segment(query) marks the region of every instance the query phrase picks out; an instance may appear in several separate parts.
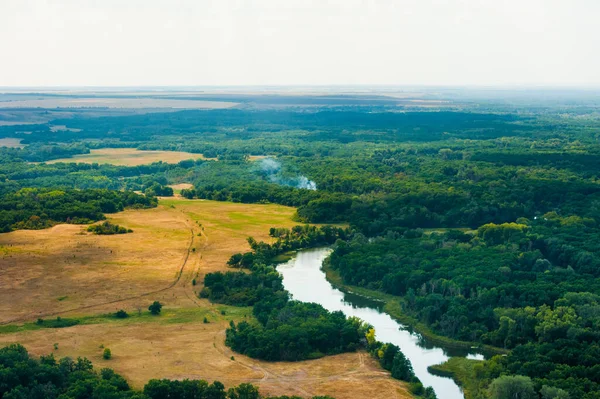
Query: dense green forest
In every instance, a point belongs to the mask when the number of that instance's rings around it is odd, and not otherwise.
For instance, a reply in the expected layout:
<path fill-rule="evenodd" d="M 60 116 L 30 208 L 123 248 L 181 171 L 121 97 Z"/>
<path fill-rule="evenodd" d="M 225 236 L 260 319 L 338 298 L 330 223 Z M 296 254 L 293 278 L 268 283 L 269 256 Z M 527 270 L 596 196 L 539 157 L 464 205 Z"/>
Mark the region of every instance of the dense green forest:
<path fill-rule="evenodd" d="M 281 399 L 274 397 L 262 397 L 257 388 L 250 384 L 243 384 L 227 389 L 218 380 L 212 383 L 202 380 L 150 380 L 141 391 L 134 390 L 123 377 L 108 368 L 94 370 L 92 362 L 85 358 L 72 359 L 67 357 L 57 360 L 52 354 L 36 359 L 30 356 L 25 348 L 19 345 L 11 345 L 0 349 L 0 396 L 4 399 L 50 399 L 54 398 L 69 399 L 95 398 L 100 399 L 222 399 Z M 333 399 L 326 397 L 315 397 L 312 399 Z"/>
<path fill-rule="evenodd" d="M 349 229 L 306 232 L 273 231 L 275 248 L 251 241 L 253 252 L 233 256 L 229 266 L 252 271 L 209 275 L 201 295 L 216 302 L 253 306 L 257 323 L 234 324 L 228 334 L 228 342 L 234 349 L 262 358 L 308 358 L 353 349 L 358 342 L 351 322 L 312 305 L 290 302 L 270 261 L 287 250 L 336 242 L 328 265 L 339 272 L 345 283 L 397 296 L 404 311 L 439 334 L 454 339 L 505 348 L 509 355 L 484 362 L 478 375 L 482 382 L 479 397 L 494 397 L 492 382 L 498 377 L 520 375 L 531 379 L 536 396 L 555 388 L 564 390 L 572 398 L 599 398 L 600 385 L 600 316 L 600 264 L 598 242 L 600 231 L 600 125 L 596 103 L 578 102 L 501 103 L 496 99 L 467 103 L 451 111 L 436 109 L 414 111 L 386 106 L 345 103 L 338 107 L 214 110 L 93 117 L 82 113 L 40 124 L 0 126 L 0 137 L 21 138 L 24 148 L 0 148 L 0 228 L 4 231 L 20 228 L 44 228 L 58 222 L 88 222 L 102 220 L 104 214 L 132 206 L 156 206 L 155 196 L 172 195 L 168 184 L 191 183 L 193 188 L 181 191 L 184 197 L 251 203 L 276 203 L 298 207 L 296 220 L 308 223 L 344 223 Z M 152 164 L 133 167 L 48 161 L 110 147 L 187 151 L 215 159 Z M 348 338 L 333 340 L 324 347 L 308 339 L 288 353 L 259 343 L 253 337 L 268 337 L 282 346 L 314 329 L 326 335 L 329 328 L 348 329 Z M 393 357 L 388 356 L 382 366 L 393 372 Z M 318 315 L 314 325 L 306 322 L 308 313 Z M 280 323 L 282 312 L 290 314 L 289 323 Z M 145 192 L 147 196 L 132 194 L 133 190 Z"/>

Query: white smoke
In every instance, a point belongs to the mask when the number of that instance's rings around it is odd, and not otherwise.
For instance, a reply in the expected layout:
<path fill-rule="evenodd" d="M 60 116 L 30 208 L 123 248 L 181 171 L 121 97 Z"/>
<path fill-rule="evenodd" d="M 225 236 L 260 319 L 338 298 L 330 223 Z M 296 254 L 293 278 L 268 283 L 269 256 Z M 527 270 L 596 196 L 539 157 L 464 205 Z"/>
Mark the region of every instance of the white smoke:
<path fill-rule="evenodd" d="M 299 176 L 298 179 L 299 180 L 297 186 L 299 188 L 307 189 L 312 190 L 316 190 L 317 188 L 316 183 L 313 181 L 304 176 Z"/>
<path fill-rule="evenodd" d="M 316 183 L 305 176 L 301 175 L 294 177 L 284 177 L 280 175 L 282 168 L 282 163 L 272 158 L 263 158 L 259 164 L 261 171 L 266 178 L 273 183 L 303 189 L 314 190 L 318 189 Z"/>

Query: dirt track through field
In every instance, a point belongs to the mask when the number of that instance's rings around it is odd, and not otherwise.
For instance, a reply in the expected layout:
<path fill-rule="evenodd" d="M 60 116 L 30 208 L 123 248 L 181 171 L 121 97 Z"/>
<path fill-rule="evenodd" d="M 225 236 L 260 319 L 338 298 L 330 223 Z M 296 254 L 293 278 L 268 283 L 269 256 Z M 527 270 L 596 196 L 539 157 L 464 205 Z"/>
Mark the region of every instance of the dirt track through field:
<path fill-rule="evenodd" d="M 109 305 L 141 298 L 152 295 L 164 292 L 176 286 L 179 281 L 188 262 L 194 241 L 194 232 L 193 228 L 190 228 L 191 235 L 190 236 L 190 242 L 181 267 L 174 281 L 164 288 L 144 293 L 137 295 L 89 305 L 53 312 L 31 314 L 17 318 L 0 322 L 0 325 L 5 325 L 30 320 L 35 317 L 42 318 L 56 316 L 68 313 L 77 312 L 83 310 L 93 309 L 97 307 Z"/>

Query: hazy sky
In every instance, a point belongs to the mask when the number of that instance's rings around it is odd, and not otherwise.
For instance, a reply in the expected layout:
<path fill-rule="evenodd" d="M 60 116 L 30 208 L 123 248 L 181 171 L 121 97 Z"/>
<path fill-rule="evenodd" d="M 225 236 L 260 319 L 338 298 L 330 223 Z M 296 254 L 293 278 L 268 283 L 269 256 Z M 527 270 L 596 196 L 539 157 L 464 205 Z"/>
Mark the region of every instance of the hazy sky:
<path fill-rule="evenodd" d="M 600 0 L 245 0 L 0 0 L 0 86 L 105 85 L 285 85 L 374 84 L 427 85 L 502 85 L 506 84 L 577 85 L 600 85 Z"/>

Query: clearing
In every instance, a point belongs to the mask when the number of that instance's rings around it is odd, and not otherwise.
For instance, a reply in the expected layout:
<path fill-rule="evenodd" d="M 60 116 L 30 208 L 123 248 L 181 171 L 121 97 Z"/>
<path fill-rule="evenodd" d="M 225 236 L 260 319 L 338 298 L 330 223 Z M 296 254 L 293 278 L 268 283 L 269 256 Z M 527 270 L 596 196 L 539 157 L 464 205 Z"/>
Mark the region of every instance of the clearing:
<path fill-rule="evenodd" d="M 21 148 L 25 146 L 21 144 L 21 139 L 13 138 L 1 138 L 0 141 L 0 147 L 17 148 Z"/>
<path fill-rule="evenodd" d="M 279 205 L 243 204 L 174 198 L 161 200 L 158 209 L 130 210 L 109 216 L 109 221 L 135 230 L 131 234 L 107 236 L 92 235 L 85 232 L 86 226 L 62 225 L 39 231 L 17 231 L 0 235 L 0 346 L 19 341 L 35 355 L 53 353 L 57 356 L 87 356 L 98 368 L 112 367 L 138 388 L 152 378 L 198 378 L 221 381 L 227 386 L 250 382 L 260 387 L 263 394 L 311 396 L 330 395 L 338 399 L 362 397 L 381 398 L 411 398 L 405 383 L 392 379 L 365 351 L 300 362 L 262 362 L 231 352 L 224 344 L 225 331 L 230 320 L 238 321 L 251 316 L 251 309 L 212 304 L 197 297 L 205 273 L 225 269 L 227 259 L 234 253 L 248 250 L 247 237 L 252 236 L 259 240 L 269 240 L 268 231 L 272 226 L 289 227 L 297 224 L 291 219 L 296 209 Z M 77 318 L 80 324 L 66 328 L 41 328 L 34 323 L 37 318 L 52 319 L 59 315 L 64 318 Z M 146 308 L 154 299 L 166 304 L 160 317 L 150 316 Z M 109 314 L 123 308 L 132 316 L 126 319 L 117 319 Z M 109 347 L 114 355 L 110 361 L 102 359 L 102 347 Z"/>
<path fill-rule="evenodd" d="M 167 163 L 177 163 L 184 160 L 195 159 L 206 159 L 200 154 L 177 151 L 153 151 L 139 150 L 132 148 L 106 148 L 91 150 L 89 154 L 84 154 L 76 155 L 70 158 L 56 159 L 45 163 L 58 163 L 58 162 L 111 164 L 125 166 L 136 166 L 161 161 Z"/>

